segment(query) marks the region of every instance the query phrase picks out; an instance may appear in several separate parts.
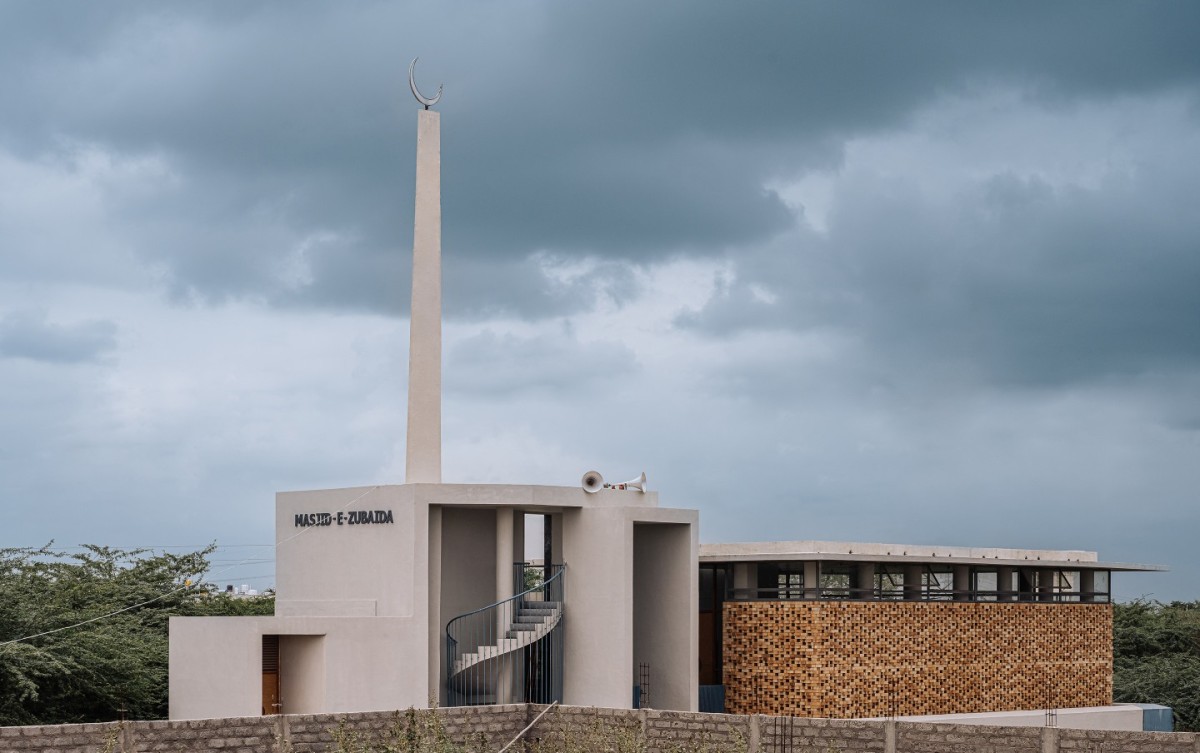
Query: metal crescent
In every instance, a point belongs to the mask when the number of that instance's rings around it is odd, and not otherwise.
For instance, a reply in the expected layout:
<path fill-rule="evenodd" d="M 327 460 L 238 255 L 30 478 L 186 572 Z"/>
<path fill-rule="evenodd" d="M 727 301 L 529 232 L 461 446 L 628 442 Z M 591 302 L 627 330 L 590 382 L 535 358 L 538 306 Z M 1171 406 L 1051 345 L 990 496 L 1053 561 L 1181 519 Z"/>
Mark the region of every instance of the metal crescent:
<path fill-rule="evenodd" d="M 410 88 L 415 98 L 427 109 L 438 102 L 442 95 L 442 85 L 440 84 L 436 95 L 431 98 L 427 98 L 420 93 L 415 82 L 414 73 L 414 69 L 419 57 L 417 57 L 410 63 L 409 72 L 409 80 Z"/>

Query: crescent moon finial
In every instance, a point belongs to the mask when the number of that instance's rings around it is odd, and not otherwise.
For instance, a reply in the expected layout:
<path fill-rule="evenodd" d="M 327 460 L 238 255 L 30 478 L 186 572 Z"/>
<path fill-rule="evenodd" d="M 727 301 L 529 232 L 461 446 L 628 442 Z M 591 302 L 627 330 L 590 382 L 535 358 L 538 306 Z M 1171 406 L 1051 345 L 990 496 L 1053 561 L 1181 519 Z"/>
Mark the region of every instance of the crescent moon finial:
<path fill-rule="evenodd" d="M 414 73 L 414 69 L 419 57 L 415 57 L 410 64 L 409 71 L 409 80 L 410 88 L 417 101 L 423 105 L 426 110 L 439 101 L 442 95 L 442 85 L 440 84 L 436 95 L 431 98 L 424 97 L 419 91 L 415 82 Z"/>

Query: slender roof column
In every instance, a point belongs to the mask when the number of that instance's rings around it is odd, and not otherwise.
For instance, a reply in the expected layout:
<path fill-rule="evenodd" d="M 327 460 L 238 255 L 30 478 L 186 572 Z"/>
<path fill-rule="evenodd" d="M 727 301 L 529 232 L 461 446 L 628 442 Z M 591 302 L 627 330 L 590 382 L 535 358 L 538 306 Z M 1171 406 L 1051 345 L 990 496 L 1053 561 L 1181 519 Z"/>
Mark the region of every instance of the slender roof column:
<path fill-rule="evenodd" d="M 410 338 L 406 463 L 406 483 L 441 483 L 441 220 L 440 189 L 440 117 L 437 111 L 425 109 L 418 112 L 418 118 Z"/>

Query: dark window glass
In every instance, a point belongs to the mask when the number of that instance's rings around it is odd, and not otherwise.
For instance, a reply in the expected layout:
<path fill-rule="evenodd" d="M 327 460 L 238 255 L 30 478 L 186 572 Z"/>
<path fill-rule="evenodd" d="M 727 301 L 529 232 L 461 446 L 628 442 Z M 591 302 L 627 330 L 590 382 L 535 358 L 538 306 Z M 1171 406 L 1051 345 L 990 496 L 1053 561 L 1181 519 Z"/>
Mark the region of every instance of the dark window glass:
<path fill-rule="evenodd" d="M 702 568 L 699 571 L 699 609 L 702 611 L 712 611 L 714 607 L 714 570 L 710 568 Z"/>
<path fill-rule="evenodd" d="M 758 589 L 757 598 L 776 598 L 780 570 L 779 563 L 771 562 L 759 562 L 757 569 L 757 585 Z"/>

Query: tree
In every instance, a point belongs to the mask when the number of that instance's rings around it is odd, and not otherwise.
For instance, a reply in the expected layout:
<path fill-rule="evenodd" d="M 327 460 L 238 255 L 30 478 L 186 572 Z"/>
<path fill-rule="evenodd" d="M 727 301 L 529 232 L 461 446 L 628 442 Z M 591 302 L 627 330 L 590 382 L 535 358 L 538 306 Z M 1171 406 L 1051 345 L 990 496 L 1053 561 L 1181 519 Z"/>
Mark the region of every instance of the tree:
<path fill-rule="evenodd" d="M 1169 706 L 1174 710 L 1176 729 L 1182 731 L 1200 731 L 1200 602 L 1175 602 L 1164 604 L 1139 600 L 1114 606 L 1114 702 L 1156 703 Z"/>
<path fill-rule="evenodd" d="M 60 554 L 48 547 L 39 548 L 0 549 L 0 645 L 0 691 L 0 725 L 65 723 L 110 720 L 124 716 L 135 719 L 164 718 L 167 710 L 168 618 L 177 615 L 273 614 L 273 598 L 235 599 L 214 592 L 202 579 L 215 546 L 187 554 L 154 554 L 148 551 L 89 546 L 79 553 Z M 29 640 L 5 643 L 33 635 Z"/>

